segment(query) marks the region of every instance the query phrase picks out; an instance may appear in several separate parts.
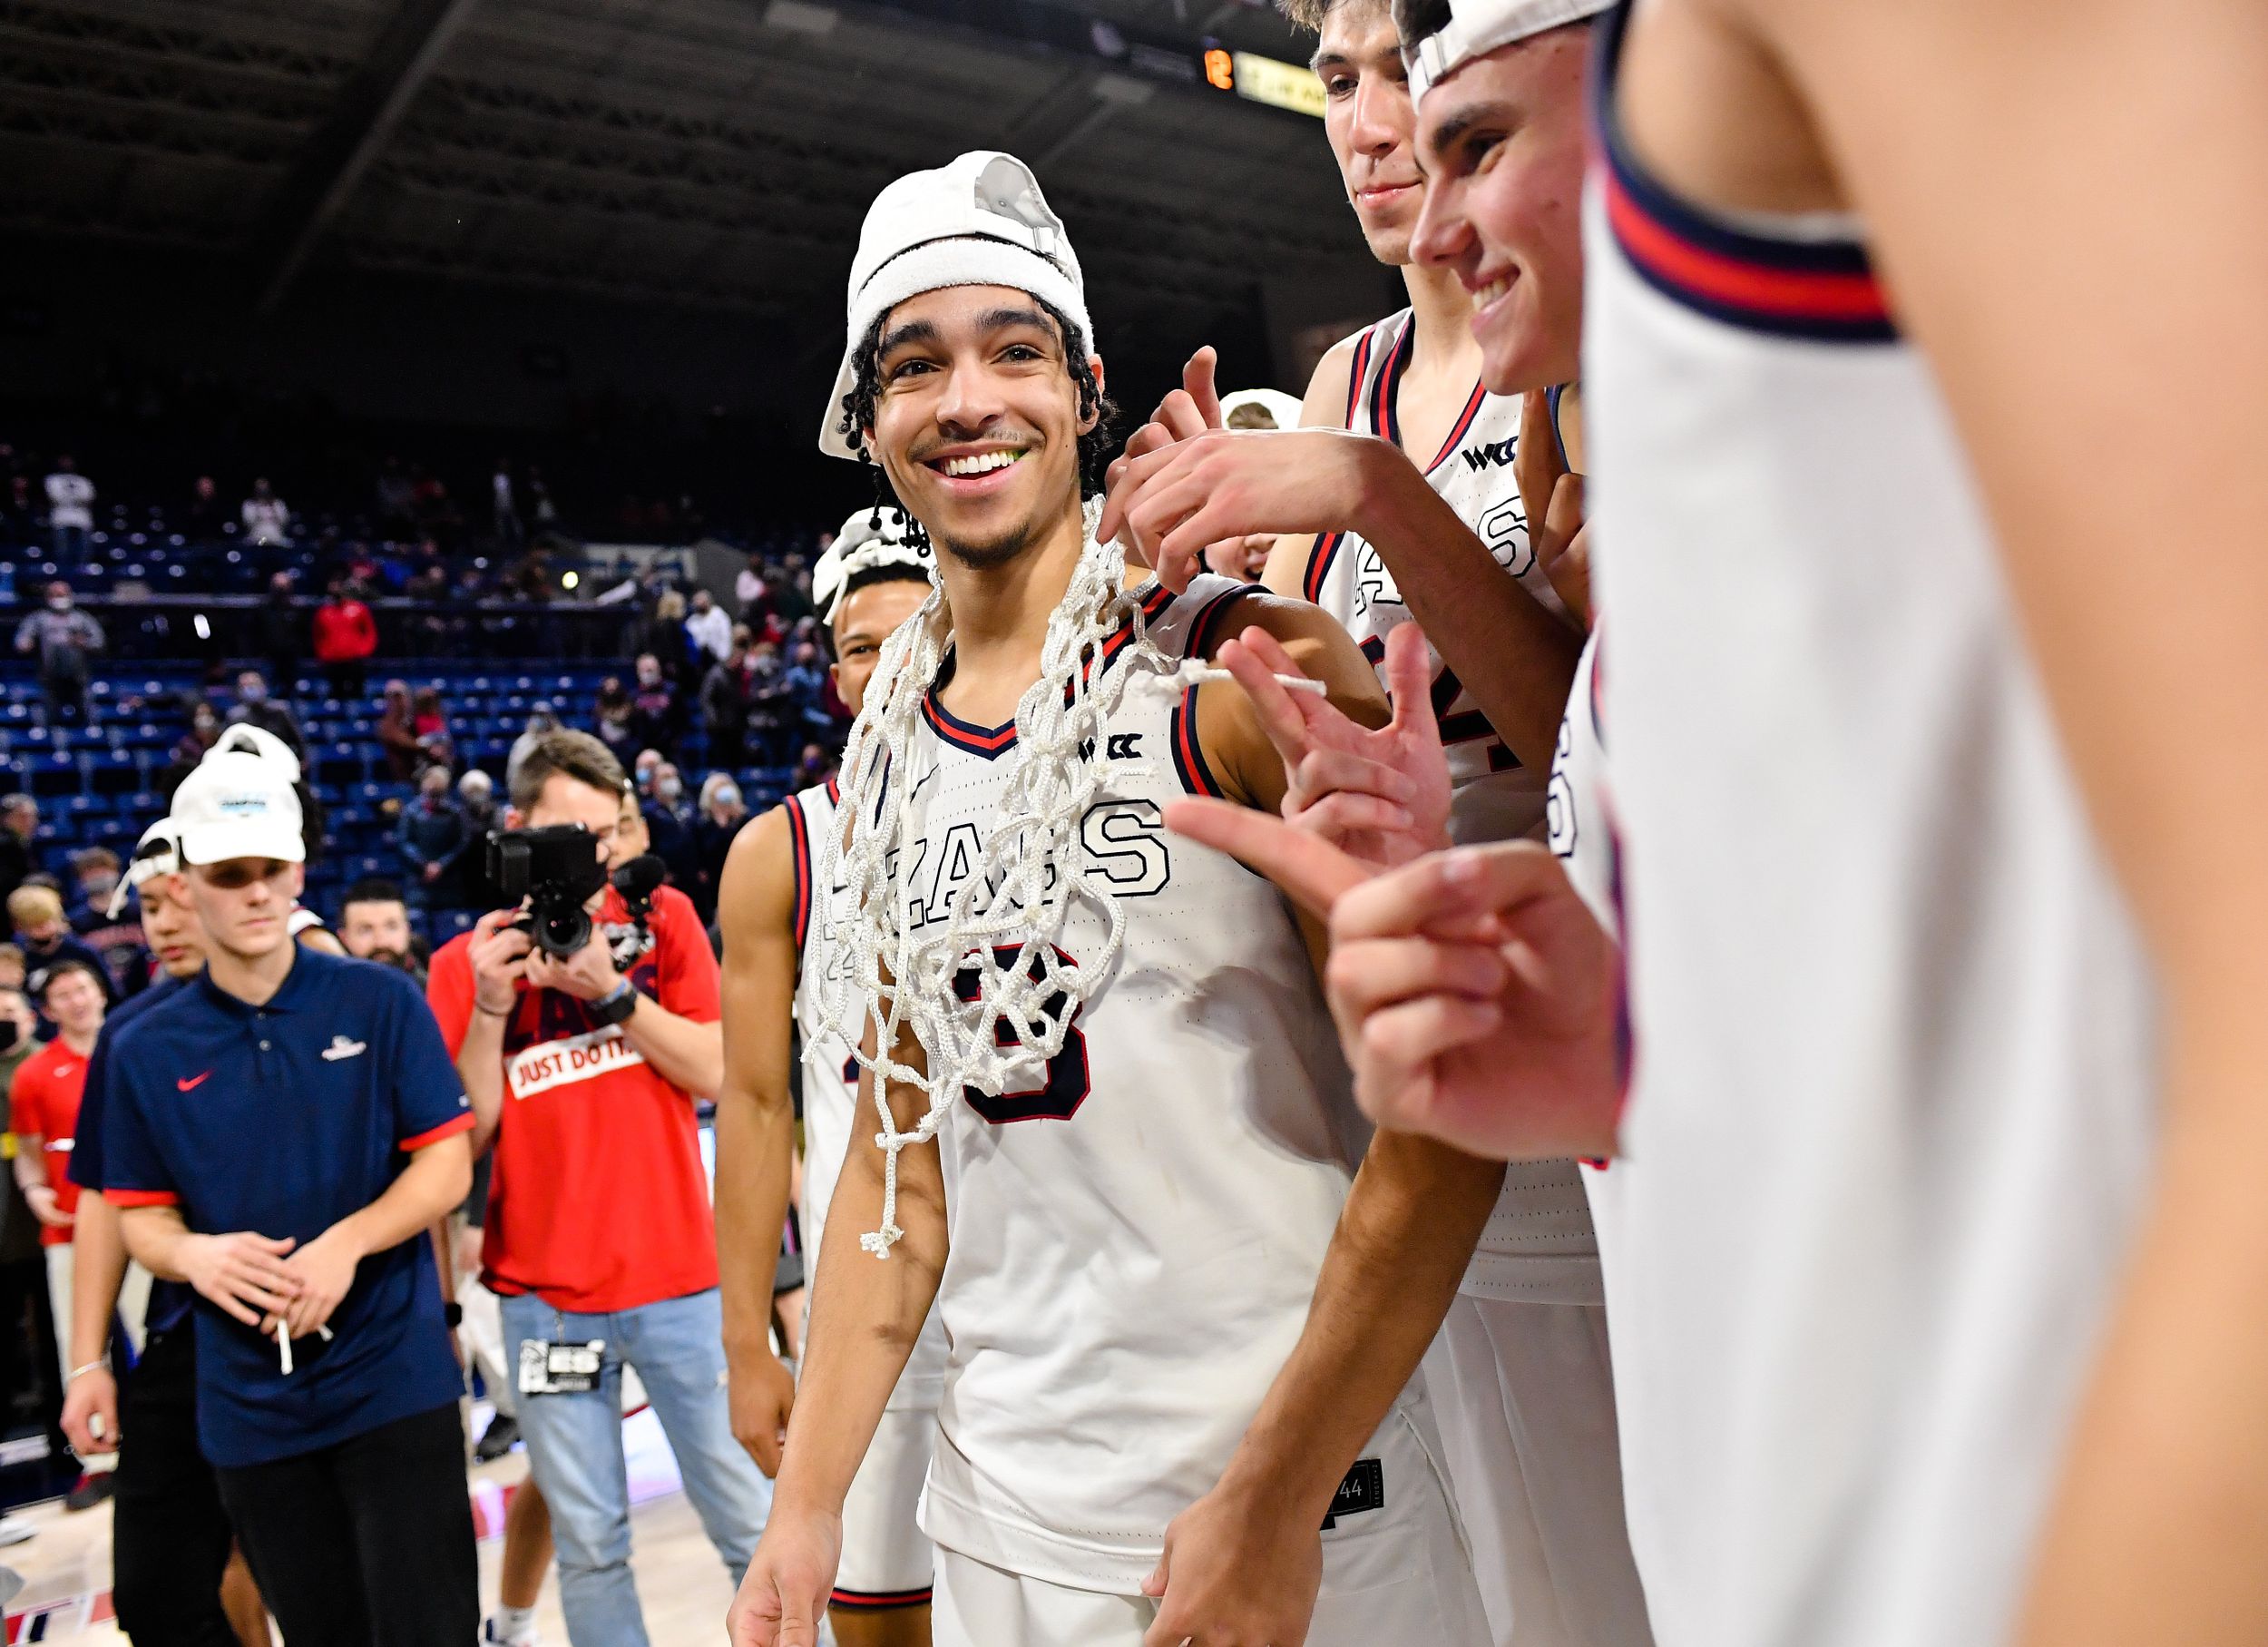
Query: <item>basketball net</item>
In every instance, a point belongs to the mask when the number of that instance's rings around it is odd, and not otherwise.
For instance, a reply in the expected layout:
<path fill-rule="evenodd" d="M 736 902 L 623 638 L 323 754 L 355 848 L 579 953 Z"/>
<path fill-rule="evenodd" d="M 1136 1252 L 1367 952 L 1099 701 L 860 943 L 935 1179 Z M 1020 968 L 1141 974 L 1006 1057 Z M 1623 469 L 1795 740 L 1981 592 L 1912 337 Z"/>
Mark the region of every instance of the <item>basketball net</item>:
<path fill-rule="evenodd" d="M 908 805 L 912 763 L 924 700 L 935 683 L 951 640 L 951 615 L 943 582 L 886 642 L 842 760 L 841 810 L 849 828 L 829 830 L 821 888 L 845 887 L 834 917 L 843 966 L 824 1005 L 826 1018 L 873 1079 L 886 1170 L 881 1229 L 860 1237 L 863 1249 L 883 1258 L 904 1233 L 894 1221 L 898 1152 L 910 1143 L 933 1139 L 964 1087 L 998 1096 L 1012 1077 L 1060 1054 L 1081 1005 L 1110 974 L 1123 940 L 1124 910 L 1080 850 L 1080 822 L 1096 799 L 1110 792 L 1115 770 L 1142 763 L 1109 758 L 1110 724 L 1134 683 L 1176 674 L 1177 665 L 1149 642 L 1142 605 L 1125 590 L 1121 551 L 1093 536 L 1101 502 L 1086 505 L 1084 544 L 1067 592 L 1050 619 L 1039 676 L 1017 704 L 1014 765 L 974 868 L 952 894 L 946 917 L 918 931 L 908 918 L 906 888 L 924 819 Z M 1075 907 L 1083 903 L 1100 917 L 1106 936 L 1074 965 L 1057 944 Z M 899 1131 L 886 1093 L 893 1083 L 924 1093 L 927 1108 L 912 1130 Z M 1107 640 L 1126 625 L 1132 637 L 1108 670 L 1100 666 Z M 919 1067 L 893 1056 L 910 1038 L 923 1054 Z M 973 999 L 963 999 L 964 975 L 974 973 Z"/>

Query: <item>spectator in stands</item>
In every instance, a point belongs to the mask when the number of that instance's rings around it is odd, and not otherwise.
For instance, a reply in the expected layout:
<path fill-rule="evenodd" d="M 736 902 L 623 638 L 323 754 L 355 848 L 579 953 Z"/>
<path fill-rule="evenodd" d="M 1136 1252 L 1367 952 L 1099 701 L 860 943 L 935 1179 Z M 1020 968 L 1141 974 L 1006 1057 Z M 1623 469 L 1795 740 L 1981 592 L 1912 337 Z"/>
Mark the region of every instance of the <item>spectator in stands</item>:
<path fill-rule="evenodd" d="M 706 898 L 696 900 L 713 913 L 724 864 L 730 845 L 749 817 L 738 783 L 725 771 L 712 772 L 701 786 L 696 838 L 699 881 Z"/>
<path fill-rule="evenodd" d="M 515 503 L 513 484 L 508 459 L 501 457 L 495 461 L 491 479 L 493 519 L 495 536 L 504 544 L 516 545 L 524 540 L 524 531 Z"/>
<path fill-rule="evenodd" d="M 119 999 L 137 995 L 151 980 L 152 962 L 140 919 L 132 913 L 128 901 L 115 897 L 122 871 L 117 855 L 107 848 L 94 847 L 77 853 L 72 861 L 80 899 L 68 912 L 69 922 L 77 938 L 99 955 Z"/>
<path fill-rule="evenodd" d="M 62 1388 L 70 1386 L 73 1234 L 80 1189 L 67 1175 L 88 1064 L 107 1009 L 103 981 L 97 970 L 67 957 L 40 971 L 32 988 L 43 1014 L 58 1030 L 54 1038 L 15 1070 L 9 1085 L 10 1127 L 15 1135 L 15 1176 L 27 1204 L 40 1224 Z M 116 1457 L 90 1458 L 65 1498 L 66 1510 L 84 1510 L 110 1496 Z M 139 1270 L 123 1302 L 130 1341 L 139 1344 L 150 1277 Z"/>
<path fill-rule="evenodd" d="M 507 793 L 511 789 L 516 773 L 528 753 L 545 734 L 559 730 L 561 723 L 553 707 L 547 701 L 536 703 L 527 716 L 523 733 L 516 738 L 507 756 L 505 783 Z"/>
<path fill-rule="evenodd" d="M 767 595 L 765 559 L 760 552 L 751 551 L 745 564 L 736 575 L 734 590 L 737 615 L 741 623 L 754 623 L 761 618 Z"/>
<path fill-rule="evenodd" d="M 769 1488 L 730 1434 L 713 1229 L 697 1142 L 696 1100 L 716 1092 L 723 1078 L 718 975 L 706 934 L 684 894 L 665 886 L 655 896 L 648 943 L 630 942 L 620 966 L 609 942 L 593 941 L 562 962 L 534 953 L 509 911 L 496 911 L 435 954 L 428 995 L 496 1160 L 483 1255 L 486 1282 L 502 1295 L 507 1366 L 541 1365 L 543 1343 L 603 1341 L 604 1376 L 581 1388 L 562 1386 L 517 1403 L 533 1472 L 552 1508 L 563 1606 L 573 1640 L 599 1644 L 645 1641 L 632 1572 L 617 1385 L 624 1364 L 638 1371 L 703 1525 L 731 1573 L 743 1570 L 768 1511 Z M 624 773 L 589 734 L 559 732 L 533 751 L 511 796 L 514 825 L 579 824 L 595 835 L 610 862 L 622 859 L 618 827 Z M 621 895 L 610 887 L 597 902 L 596 919 L 611 925 L 625 917 Z"/>
<path fill-rule="evenodd" d="M 812 578 L 808 564 L 803 554 L 792 552 L 784 558 L 782 576 L 772 580 L 770 590 L 771 606 L 783 623 L 791 629 L 816 616 L 816 608 L 811 596 Z M 832 534 L 822 533 L 822 544 L 832 542 Z"/>
<path fill-rule="evenodd" d="M 732 646 L 726 658 L 710 668 L 701 686 L 700 707 L 707 740 L 708 760 L 714 766 L 738 765 L 746 748 L 752 675 L 749 661 L 749 632 L 744 624 L 735 628 Z"/>
<path fill-rule="evenodd" d="M 836 771 L 836 759 L 822 744 L 807 742 L 789 786 L 790 793 L 824 783 Z"/>
<path fill-rule="evenodd" d="M 85 554 L 93 524 L 93 506 L 97 494 L 93 482 L 77 471 L 73 456 L 66 453 L 57 457 L 55 470 L 45 477 L 44 489 L 49 504 L 48 518 L 54 556 L 62 569 L 69 573 Z"/>
<path fill-rule="evenodd" d="M 251 495 L 245 499 L 240 512 L 247 542 L 256 545 L 283 544 L 290 541 L 288 508 L 282 500 L 275 495 L 269 481 L 263 477 L 255 479 Z"/>
<path fill-rule="evenodd" d="M 84 964 L 103 985 L 105 998 L 114 1003 L 118 995 L 101 956 L 71 933 L 61 896 L 50 886 L 28 885 L 19 887 L 6 900 L 6 908 L 16 941 L 23 949 L 26 967 L 34 975 L 64 960 Z"/>
<path fill-rule="evenodd" d="M 634 710 L 631 696 L 619 677 L 608 676 L 601 682 L 594 708 L 594 732 L 621 763 L 639 747 L 639 738 L 632 725 Z"/>
<path fill-rule="evenodd" d="M 31 795 L 13 791 L 0 798 L 0 900 L 14 893 L 32 870 L 31 845 L 38 824 L 38 809 Z"/>
<path fill-rule="evenodd" d="M 426 767 L 418 779 L 418 795 L 403 809 L 396 836 L 417 905 L 430 911 L 453 907 L 455 888 L 449 874 L 467 839 L 467 824 L 452 795 L 448 768 L 436 764 Z"/>
<path fill-rule="evenodd" d="M 106 639 L 101 625 L 88 614 L 76 609 L 71 584 L 59 577 L 48 584 L 44 608 L 23 619 L 15 632 L 15 651 L 37 656 L 38 679 L 45 697 L 48 724 L 83 721 L 92 658 L 106 650 Z"/>
<path fill-rule="evenodd" d="M 821 710 L 828 678 L 826 665 L 816 644 L 809 640 L 797 642 L 793 650 L 791 662 L 786 672 L 787 682 L 799 709 L 807 711 Z"/>
<path fill-rule="evenodd" d="M 706 925 L 709 917 L 699 896 L 699 858 L 696 835 L 697 813 L 685 790 L 680 770 L 666 760 L 655 766 L 649 796 L 642 807 L 652 854 L 661 858 L 669 871 L 670 882 L 692 898 Z"/>
<path fill-rule="evenodd" d="M 631 770 L 632 785 L 641 806 L 652 798 L 654 779 L 664 759 L 659 750 L 649 748 L 641 750 L 636 758 Z"/>
<path fill-rule="evenodd" d="M 429 685 L 416 690 L 412 701 L 412 725 L 415 737 L 425 761 L 453 771 L 455 761 L 455 750 L 446 714 L 437 688 Z"/>
<path fill-rule="evenodd" d="M 631 695 L 631 728 L 634 740 L 640 747 L 657 749 L 667 754 L 675 751 L 679 727 L 679 708 L 677 698 L 660 660 L 650 652 L 636 659 L 636 684 Z"/>
<path fill-rule="evenodd" d="M 293 573 L 280 569 L 271 575 L 266 598 L 257 615 L 257 636 L 269 678 L 278 683 L 285 700 L 294 698 L 298 670 L 303 653 L 301 620 L 296 603 Z"/>
<path fill-rule="evenodd" d="M 410 691 L 406 682 L 398 679 L 387 681 L 383 690 L 384 707 L 376 730 L 392 781 L 404 782 L 413 779 L 425 763 L 425 754 L 418 743 Z"/>
<path fill-rule="evenodd" d="M 395 967 L 425 983 L 425 969 L 409 921 L 407 907 L 400 886 L 381 877 L 367 877 L 350 886 L 340 905 L 337 933 L 349 956 Z"/>
<path fill-rule="evenodd" d="M 223 727 L 220 716 L 210 702 L 200 697 L 193 697 L 189 703 L 189 728 L 171 749 L 168 767 L 161 778 L 161 789 L 169 799 L 181 781 L 197 766 L 220 738 Z"/>
<path fill-rule="evenodd" d="M 12 942 L 0 943 L 0 990 L 21 992 L 27 980 L 27 971 L 24 953 L 21 946 Z M 24 1030 L 27 1037 L 36 1026 L 35 1021 Z"/>
<path fill-rule="evenodd" d="M 625 781 L 618 818 L 615 848 L 611 861 L 624 863 L 650 853 L 651 845 L 640 798 L 634 785 Z"/>
<path fill-rule="evenodd" d="M 213 476 L 199 475 L 193 484 L 190 500 L 178 524 L 184 536 L 193 540 L 210 539 L 220 535 L 224 517 Z"/>
<path fill-rule="evenodd" d="M 674 675 L 682 671 L 689 649 L 689 637 L 685 629 L 686 609 L 684 596 L 675 589 L 663 587 L 655 594 L 649 615 L 633 628 L 629 649 L 633 656 L 650 653 L 663 664 L 665 674 Z"/>
<path fill-rule="evenodd" d="M 305 745 L 299 726 L 289 706 L 270 697 L 268 682 L 259 669 L 241 670 L 237 678 L 237 701 L 228 718 L 229 723 L 252 726 L 273 735 L 290 750 L 295 758 L 304 760 Z"/>
<path fill-rule="evenodd" d="M 375 619 L 358 587 L 343 578 L 334 578 L 311 619 L 312 648 L 316 660 L 325 672 L 330 697 L 352 703 L 360 702 L 367 689 L 367 664 L 378 647 L 378 632 Z"/>
<path fill-rule="evenodd" d="M 783 765 L 788 740 L 794 735 L 794 722 L 799 713 L 776 645 L 760 640 L 751 648 L 748 667 L 749 709 L 745 755 L 763 766 Z"/>
<path fill-rule="evenodd" d="M 457 790 L 460 808 L 466 820 L 471 839 L 478 841 L 501 826 L 497 815 L 494 782 L 487 771 L 471 767 L 458 779 Z"/>
<path fill-rule="evenodd" d="M 688 653 L 702 669 L 724 660 L 730 651 L 732 618 L 719 606 L 707 588 L 697 588 L 692 593 L 690 613 L 684 622 L 689 643 Z"/>

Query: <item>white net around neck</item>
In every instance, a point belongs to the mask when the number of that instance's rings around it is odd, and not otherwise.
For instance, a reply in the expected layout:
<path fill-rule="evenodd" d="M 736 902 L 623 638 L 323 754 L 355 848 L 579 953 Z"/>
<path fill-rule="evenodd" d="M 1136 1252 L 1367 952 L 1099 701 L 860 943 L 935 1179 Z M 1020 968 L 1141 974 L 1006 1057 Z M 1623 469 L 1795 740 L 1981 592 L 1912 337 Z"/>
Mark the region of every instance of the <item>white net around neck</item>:
<path fill-rule="evenodd" d="M 890 1082 L 922 1090 L 928 1104 L 916 1127 L 901 1132 L 886 1103 L 876 1103 L 886 1164 L 882 1229 L 861 1236 L 862 1247 L 882 1258 L 903 1233 L 894 1221 L 897 1154 L 907 1143 L 933 1139 L 965 1085 L 990 1095 L 1005 1092 L 1011 1074 L 1059 1054 L 1078 1009 L 1111 973 L 1122 941 L 1125 914 L 1103 881 L 1089 874 L 1078 838 L 1080 818 L 1111 786 L 1109 728 L 1129 687 L 1176 669 L 1148 638 L 1142 605 L 1125 590 L 1119 549 L 1092 536 L 1099 506 L 1089 505 L 1084 547 L 1066 593 L 1050 620 L 1038 680 L 1021 696 L 1012 770 L 975 868 L 952 895 L 948 917 L 924 933 L 910 929 L 899 872 L 911 873 L 921 816 L 907 807 L 911 760 L 924 698 L 936 682 L 951 637 L 951 615 L 942 583 L 885 645 L 841 763 L 841 828 L 829 829 L 820 887 L 846 887 L 835 909 L 837 951 L 846 961 L 822 1009 L 881 1093 Z M 1071 965 L 1056 944 L 1075 905 L 1083 901 L 1101 917 L 1107 936 Z M 1106 640 L 1128 623 L 1134 633 L 1110 668 L 1100 667 Z M 923 1052 L 925 1071 L 892 1057 L 908 1033 Z M 961 1000 L 955 977 L 973 971 L 975 999 Z M 1014 1044 L 1001 1046 L 994 1024 L 1005 1022 Z"/>

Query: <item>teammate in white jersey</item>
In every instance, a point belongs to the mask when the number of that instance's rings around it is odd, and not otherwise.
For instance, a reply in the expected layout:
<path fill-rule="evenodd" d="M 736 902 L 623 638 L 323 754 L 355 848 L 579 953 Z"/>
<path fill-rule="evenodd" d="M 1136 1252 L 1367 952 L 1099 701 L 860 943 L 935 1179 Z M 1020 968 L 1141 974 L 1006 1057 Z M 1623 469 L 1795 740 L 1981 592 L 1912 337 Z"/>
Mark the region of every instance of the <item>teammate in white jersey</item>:
<path fill-rule="evenodd" d="M 772 1350 L 769 1335 L 774 1275 L 769 1233 L 781 1228 L 788 1203 L 793 1123 L 789 1070 L 799 1030 L 806 1151 L 801 1214 L 811 1274 L 816 1275 L 828 1200 L 849 1143 L 855 1087 L 844 1075 L 847 1054 L 816 1005 L 826 966 L 825 895 L 816 875 L 836 814 L 838 789 L 833 779 L 798 793 L 742 830 L 728 857 L 720 891 L 726 1077 L 718 1100 L 716 1205 L 734 1429 L 767 1474 L 776 1475 L 794 1395 L 793 1378 Z M 942 1328 L 932 1316 L 846 1499 L 841 1564 L 829 1600 L 838 1647 L 926 1647 L 933 1554 L 914 1515 L 930 1455 L 943 1352 Z M 887 636 L 927 597 L 933 561 L 926 548 L 908 544 L 897 512 L 865 509 L 847 521 L 814 574 L 814 602 L 835 639 L 832 681 L 855 715 Z"/>
<path fill-rule="evenodd" d="M 1588 366 L 1599 490 L 1599 597 L 1614 625 L 1606 683 L 1636 1065 L 1625 1115 L 1628 1275 L 1612 1289 L 1635 1540 L 1668 1644 L 2253 1643 L 2268 1635 L 2268 1583 L 2255 1533 L 2268 1509 L 2268 1327 L 2240 1307 L 2268 1259 L 2256 1089 L 2268 1058 L 2268 870 L 2261 864 L 2268 482 L 2253 458 L 2268 435 L 2268 330 L 2255 296 L 2268 246 L 2251 201 L 2268 179 L 2268 40 L 2245 7 L 1820 6 L 1799 0 L 1657 0 L 1602 50 L 1607 169 L 1592 203 Z M 1534 856 L 1503 849 L 1423 862 L 1339 897 L 1334 998 L 1374 1109 L 1467 1141 L 1525 1149 L 1544 1115 L 1615 1117 L 1614 1036 L 1599 1026 L 1602 965 Z M 2182 546 L 2182 573 L 2138 603 L 2108 517 Z M 2138 382 L 2151 385 L 2153 445 L 2178 472 L 2101 461 Z M 1555 1064 L 1505 1067 L 1508 1016 L 1558 1015 Z M 1452 930 L 1500 939 L 1508 916 L 1525 937 L 1510 976 Z M 1314 841 L 1273 839 L 1322 868 Z"/>
<path fill-rule="evenodd" d="M 1080 495 L 1100 470 L 1100 362 L 1090 355 L 1076 256 L 1027 170 L 1008 156 L 978 153 L 892 185 L 871 211 L 854 270 L 841 422 L 830 417 L 826 450 L 875 453 L 892 490 L 938 545 L 942 593 L 891 642 L 846 758 L 845 951 L 879 993 L 849 1001 L 853 1028 L 869 1011 L 912 1015 L 915 1035 L 866 1034 L 859 1054 L 894 1067 L 886 1116 L 862 1081 L 859 1128 L 830 1209 L 806 1376 L 830 1394 L 795 1415 L 774 1519 L 732 1616 L 736 1643 L 807 1642 L 836 1567 L 841 1495 L 933 1298 L 952 1346 L 923 1523 L 938 1545 L 934 1633 L 945 1644 L 1442 1642 L 1470 1647 L 1487 1634 L 1415 1372 L 1491 1199 L 1496 1176 L 1452 1152 L 1367 1142 L 1351 1113 L 1299 929 L 1273 890 L 1222 856 L 1166 840 L 1161 808 L 1188 791 L 1276 804 L 1284 770 L 1240 693 L 1174 675 L 1175 660 L 1207 656 L 1232 622 L 1267 627 L 1358 713 L 1381 716 L 1375 677 L 1349 639 L 1319 613 L 1222 580 L 1123 592 L 1119 551 L 1093 538 Z M 914 1135 L 886 1156 L 868 1129 Z"/>
<path fill-rule="evenodd" d="M 1188 434 L 1191 407 L 1170 402 L 1117 478 L 1108 529 L 1124 515 L 1139 546 L 1168 563 L 1186 545 L 1257 527 L 1316 529 L 1314 537 L 1286 538 L 1270 571 L 1344 623 L 1377 662 L 1391 631 L 1418 616 L 1434 635 L 1432 707 L 1454 784 L 1450 837 L 1469 841 L 1541 834 L 1551 744 L 1534 745 L 1540 714 L 1556 741 L 1580 633 L 1534 549 L 1528 516 L 1540 516 L 1537 537 L 1558 548 L 1546 486 L 1524 501 L 1536 463 L 1520 427 L 1552 444 L 1552 389 L 1575 377 L 1580 319 L 1579 193 L 1583 144 L 1580 18 L 1601 2 L 1557 0 L 1528 32 L 1579 22 L 1531 46 L 1519 146 L 1496 173 L 1513 176 L 1534 230 L 1521 256 L 1483 285 L 1447 256 L 1422 256 L 1420 191 L 1397 191 L 1393 206 L 1364 206 L 1380 167 L 1405 165 L 1419 177 L 1411 95 L 1385 6 L 1344 0 L 1323 11 L 1317 66 L 1329 94 L 1333 144 L 1374 252 L 1405 267 L 1413 307 L 1358 336 L 1329 391 L 1344 403 L 1328 413 L 1311 391 L 1309 417 L 1373 440 L 1309 429 L 1282 440 Z M 1645 1643 L 1645 1603 L 1624 1535 L 1612 1386 L 1598 1245 L 1581 1168 L 1571 1161 L 1514 1163 L 1426 1370 L 1498 1642 Z M 1412 448 L 1400 410 L 1416 362 L 1446 344 L 1423 329 L 1428 318 L 1450 321 L 1465 387 L 1462 409 L 1440 445 Z M 1442 653 L 1455 646 L 1519 697 L 1529 748 L 1516 757 Z"/>

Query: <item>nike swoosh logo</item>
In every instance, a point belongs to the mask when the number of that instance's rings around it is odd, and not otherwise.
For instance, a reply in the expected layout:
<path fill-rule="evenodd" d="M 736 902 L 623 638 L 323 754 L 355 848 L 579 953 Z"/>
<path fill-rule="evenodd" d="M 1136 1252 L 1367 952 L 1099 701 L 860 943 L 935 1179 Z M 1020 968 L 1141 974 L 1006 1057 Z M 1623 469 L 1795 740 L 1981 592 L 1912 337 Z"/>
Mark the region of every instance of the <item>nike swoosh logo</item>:
<path fill-rule="evenodd" d="M 177 1089 L 183 1093 L 192 1090 L 208 1079 L 212 1072 L 208 1071 L 193 1078 L 185 1080 L 177 1079 Z"/>

